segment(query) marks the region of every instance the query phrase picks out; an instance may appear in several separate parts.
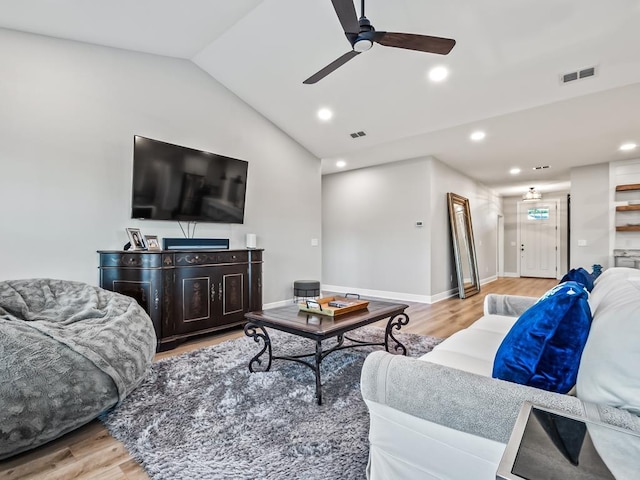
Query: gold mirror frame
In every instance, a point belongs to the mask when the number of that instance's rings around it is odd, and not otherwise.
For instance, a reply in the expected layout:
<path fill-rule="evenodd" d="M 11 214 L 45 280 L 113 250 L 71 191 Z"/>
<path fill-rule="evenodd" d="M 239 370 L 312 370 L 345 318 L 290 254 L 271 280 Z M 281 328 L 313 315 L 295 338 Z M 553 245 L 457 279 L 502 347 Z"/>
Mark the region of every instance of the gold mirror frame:
<path fill-rule="evenodd" d="M 473 233 L 469 203 L 469 199 L 453 193 L 447 193 L 450 223 L 454 255 L 457 273 L 459 297 L 463 299 L 476 294 L 480 292 L 480 284 Z"/>

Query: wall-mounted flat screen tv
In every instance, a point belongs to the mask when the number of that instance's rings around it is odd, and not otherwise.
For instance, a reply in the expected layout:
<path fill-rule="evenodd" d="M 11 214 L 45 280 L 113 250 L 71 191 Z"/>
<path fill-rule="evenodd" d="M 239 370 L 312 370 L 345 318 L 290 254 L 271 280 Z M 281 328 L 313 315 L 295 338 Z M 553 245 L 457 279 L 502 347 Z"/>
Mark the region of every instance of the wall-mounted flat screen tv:
<path fill-rule="evenodd" d="M 143 137 L 135 135 L 134 142 L 132 204 L 132 218 L 141 219 L 195 222 L 235 223 L 243 223 L 247 180 L 248 162 L 241 160 Z"/>

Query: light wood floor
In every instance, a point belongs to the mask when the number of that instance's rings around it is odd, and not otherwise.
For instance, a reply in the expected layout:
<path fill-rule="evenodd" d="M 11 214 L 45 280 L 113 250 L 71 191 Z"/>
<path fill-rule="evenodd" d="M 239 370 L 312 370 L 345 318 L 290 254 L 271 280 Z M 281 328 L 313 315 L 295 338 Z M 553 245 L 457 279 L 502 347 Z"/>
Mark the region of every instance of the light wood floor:
<path fill-rule="evenodd" d="M 94 421 L 44 446 L 0 462 L 0 480 L 13 479 L 58 479 L 137 480 L 149 478 L 140 465 L 131 458 L 123 445 L 112 437 L 98 420 Z M 459 330 L 466 327 L 482 316 L 484 296 L 488 293 L 500 293 L 538 297 L 558 282 L 552 279 L 514 278 L 501 278 L 483 287 L 480 294 L 463 300 L 452 298 L 431 305 L 405 302 L 410 305 L 407 311 L 411 321 L 401 332 L 447 337 Z M 243 336 L 242 329 L 237 329 L 223 334 L 209 336 L 185 343 L 173 350 L 156 355 L 157 360 Z M 383 327 L 386 322 L 380 322 Z"/>

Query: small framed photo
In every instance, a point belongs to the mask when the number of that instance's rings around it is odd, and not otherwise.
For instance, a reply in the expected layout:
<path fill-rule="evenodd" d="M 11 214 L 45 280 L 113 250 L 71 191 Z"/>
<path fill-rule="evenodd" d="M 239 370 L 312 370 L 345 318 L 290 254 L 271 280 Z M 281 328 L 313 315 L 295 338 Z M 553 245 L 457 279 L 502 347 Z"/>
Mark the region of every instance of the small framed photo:
<path fill-rule="evenodd" d="M 148 250 L 161 250 L 160 244 L 157 236 L 155 235 L 145 235 L 144 237 L 146 245 Z"/>
<path fill-rule="evenodd" d="M 142 235 L 140 229 L 136 228 L 127 228 L 126 230 L 130 241 L 132 250 L 146 250 L 146 246 Z"/>

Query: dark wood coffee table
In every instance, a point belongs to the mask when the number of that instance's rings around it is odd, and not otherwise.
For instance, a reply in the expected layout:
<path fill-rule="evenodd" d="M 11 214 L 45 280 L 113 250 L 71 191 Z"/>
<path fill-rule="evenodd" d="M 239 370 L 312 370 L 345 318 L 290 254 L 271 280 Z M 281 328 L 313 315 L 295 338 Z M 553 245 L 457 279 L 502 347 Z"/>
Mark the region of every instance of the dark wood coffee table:
<path fill-rule="evenodd" d="M 322 360 L 333 351 L 361 346 L 382 346 L 389 352 L 390 340 L 394 343 L 393 350 L 406 356 L 406 347 L 394 337 L 393 330 L 398 330 L 409 322 L 409 317 L 404 312 L 408 305 L 375 301 L 369 301 L 368 308 L 334 317 L 309 313 L 300 311 L 297 305 L 286 306 L 262 311 L 250 312 L 244 315 L 248 321 L 244 328 L 244 333 L 258 343 L 263 342 L 262 350 L 249 361 L 249 372 L 254 372 L 254 364 L 263 365 L 262 355 L 267 354 L 265 372 L 270 369 L 273 360 L 286 360 L 298 362 L 311 368 L 315 372 L 317 404 L 322 404 L 320 368 Z M 265 327 L 307 338 L 315 341 L 315 352 L 293 356 L 273 356 L 270 338 Z M 361 327 L 388 318 L 384 342 L 374 343 L 363 342 L 346 336 L 345 334 Z M 322 350 L 322 341 L 337 337 L 337 344 L 326 350 Z M 303 360 L 307 357 L 314 357 L 314 362 Z"/>

